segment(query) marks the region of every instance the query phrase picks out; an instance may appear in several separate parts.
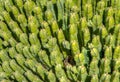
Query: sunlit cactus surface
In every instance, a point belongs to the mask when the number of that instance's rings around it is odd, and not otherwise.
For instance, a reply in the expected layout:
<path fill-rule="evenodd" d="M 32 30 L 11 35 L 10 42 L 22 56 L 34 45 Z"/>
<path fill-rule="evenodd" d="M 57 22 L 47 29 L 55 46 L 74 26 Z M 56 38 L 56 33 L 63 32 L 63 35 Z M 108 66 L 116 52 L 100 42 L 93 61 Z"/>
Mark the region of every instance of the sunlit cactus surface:
<path fill-rule="evenodd" d="M 120 82 L 120 0 L 0 0 L 0 82 Z"/>

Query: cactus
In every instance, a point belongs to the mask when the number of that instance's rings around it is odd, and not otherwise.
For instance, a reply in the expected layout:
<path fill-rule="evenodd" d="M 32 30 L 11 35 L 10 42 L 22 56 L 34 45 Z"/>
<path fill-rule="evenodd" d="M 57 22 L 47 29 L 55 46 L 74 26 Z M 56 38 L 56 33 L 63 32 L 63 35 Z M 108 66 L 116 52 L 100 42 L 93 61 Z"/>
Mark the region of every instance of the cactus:
<path fill-rule="evenodd" d="M 0 82 L 58 82 L 120 82 L 120 0 L 0 0 L 0 59 Z"/>

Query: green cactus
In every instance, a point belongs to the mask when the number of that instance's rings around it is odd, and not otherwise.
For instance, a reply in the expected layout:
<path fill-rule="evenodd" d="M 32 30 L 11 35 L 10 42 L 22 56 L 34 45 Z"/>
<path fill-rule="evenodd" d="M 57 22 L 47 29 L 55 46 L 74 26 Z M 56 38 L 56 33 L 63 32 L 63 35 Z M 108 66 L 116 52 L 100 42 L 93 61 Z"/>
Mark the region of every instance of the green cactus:
<path fill-rule="evenodd" d="M 13 70 L 10 68 L 9 63 L 8 61 L 4 61 L 2 64 L 2 67 L 5 73 L 5 75 L 9 75 L 10 76 Z"/>
<path fill-rule="evenodd" d="M 101 60 L 101 64 L 100 68 L 101 74 L 106 73 L 110 73 L 111 71 L 111 65 L 110 67 L 111 63 L 111 60 L 109 59 L 103 59 Z"/>
<path fill-rule="evenodd" d="M 56 78 L 53 72 L 52 71 L 48 71 L 47 74 L 48 74 L 48 78 L 50 82 L 56 82 Z"/>
<path fill-rule="evenodd" d="M 93 75 L 91 79 L 91 82 L 99 82 L 99 80 L 98 75 Z"/>
<path fill-rule="evenodd" d="M 9 48 L 9 49 L 8 53 L 9 51 L 9 56 L 12 58 L 14 58 L 17 53 L 15 49 L 15 47 L 13 47 Z"/>
<path fill-rule="evenodd" d="M 18 71 L 15 71 L 13 74 L 16 79 L 16 80 L 22 82 L 20 81 L 27 82 L 28 82 L 24 76 Z"/>
<path fill-rule="evenodd" d="M 35 72 L 36 72 L 35 64 L 36 65 L 37 64 L 36 61 L 35 61 L 31 59 L 27 59 L 24 64 L 25 64 L 25 66 Z"/>
<path fill-rule="evenodd" d="M 110 75 L 106 73 L 102 75 L 100 79 L 100 82 L 107 82 L 105 81 L 111 82 L 111 75 Z"/>
<path fill-rule="evenodd" d="M 119 77 L 120 79 L 120 75 L 118 71 L 114 71 L 112 75 L 112 77 L 111 82 L 119 82 L 120 81 Z"/>
<path fill-rule="evenodd" d="M 12 69 L 12 70 L 16 71 L 17 69 L 22 75 L 24 72 L 24 70 L 18 65 L 14 59 L 10 60 L 9 64 Z"/>
<path fill-rule="evenodd" d="M 97 59 L 93 59 L 90 64 L 89 73 L 90 75 L 94 75 L 98 76 L 100 72 L 99 71 L 98 64 L 98 60 Z M 96 76 L 95 78 L 97 78 Z M 93 79 L 94 81 L 94 78 Z"/>
<path fill-rule="evenodd" d="M 81 65 L 85 65 L 86 61 L 85 63 L 85 55 L 82 53 L 78 54 L 76 54 L 74 58 L 74 59 L 76 63 L 76 65 L 81 66 Z"/>
<path fill-rule="evenodd" d="M 55 71 L 57 72 L 55 72 L 58 79 L 62 78 L 63 77 L 67 78 L 65 73 L 63 69 L 61 64 L 57 64 L 55 67 Z"/>
<path fill-rule="evenodd" d="M 34 74 L 29 70 L 28 69 L 25 73 L 25 75 L 29 80 L 30 81 L 35 82 L 33 81 L 40 82 L 44 82 L 40 79 L 39 78 L 39 77 Z"/>
<path fill-rule="evenodd" d="M 0 82 L 119 82 L 120 78 L 120 19 L 120 0 L 0 0 Z"/>
<path fill-rule="evenodd" d="M 42 50 L 38 52 L 38 56 L 40 61 L 44 64 L 50 67 L 51 67 L 51 65 L 49 57 L 46 52 L 45 50 Z"/>

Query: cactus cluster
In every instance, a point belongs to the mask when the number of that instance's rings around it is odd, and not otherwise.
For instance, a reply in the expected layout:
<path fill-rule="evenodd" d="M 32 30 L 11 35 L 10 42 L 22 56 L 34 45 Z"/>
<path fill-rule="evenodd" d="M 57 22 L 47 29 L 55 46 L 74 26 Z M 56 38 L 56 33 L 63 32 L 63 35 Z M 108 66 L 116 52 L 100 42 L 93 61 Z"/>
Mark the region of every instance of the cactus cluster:
<path fill-rule="evenodd" d="M 0 82 L 120 82 L 120 0 L 0 0 Z"/>

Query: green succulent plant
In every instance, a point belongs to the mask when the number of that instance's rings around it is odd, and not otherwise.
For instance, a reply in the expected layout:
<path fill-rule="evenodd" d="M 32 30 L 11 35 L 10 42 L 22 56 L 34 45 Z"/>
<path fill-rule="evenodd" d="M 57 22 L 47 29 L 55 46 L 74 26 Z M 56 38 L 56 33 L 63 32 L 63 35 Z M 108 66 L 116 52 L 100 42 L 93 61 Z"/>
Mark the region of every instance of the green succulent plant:
<path fill-rule="evenodd" d="M 0 82 L 120 82 L 120 0 L 0 0 Z"/>

